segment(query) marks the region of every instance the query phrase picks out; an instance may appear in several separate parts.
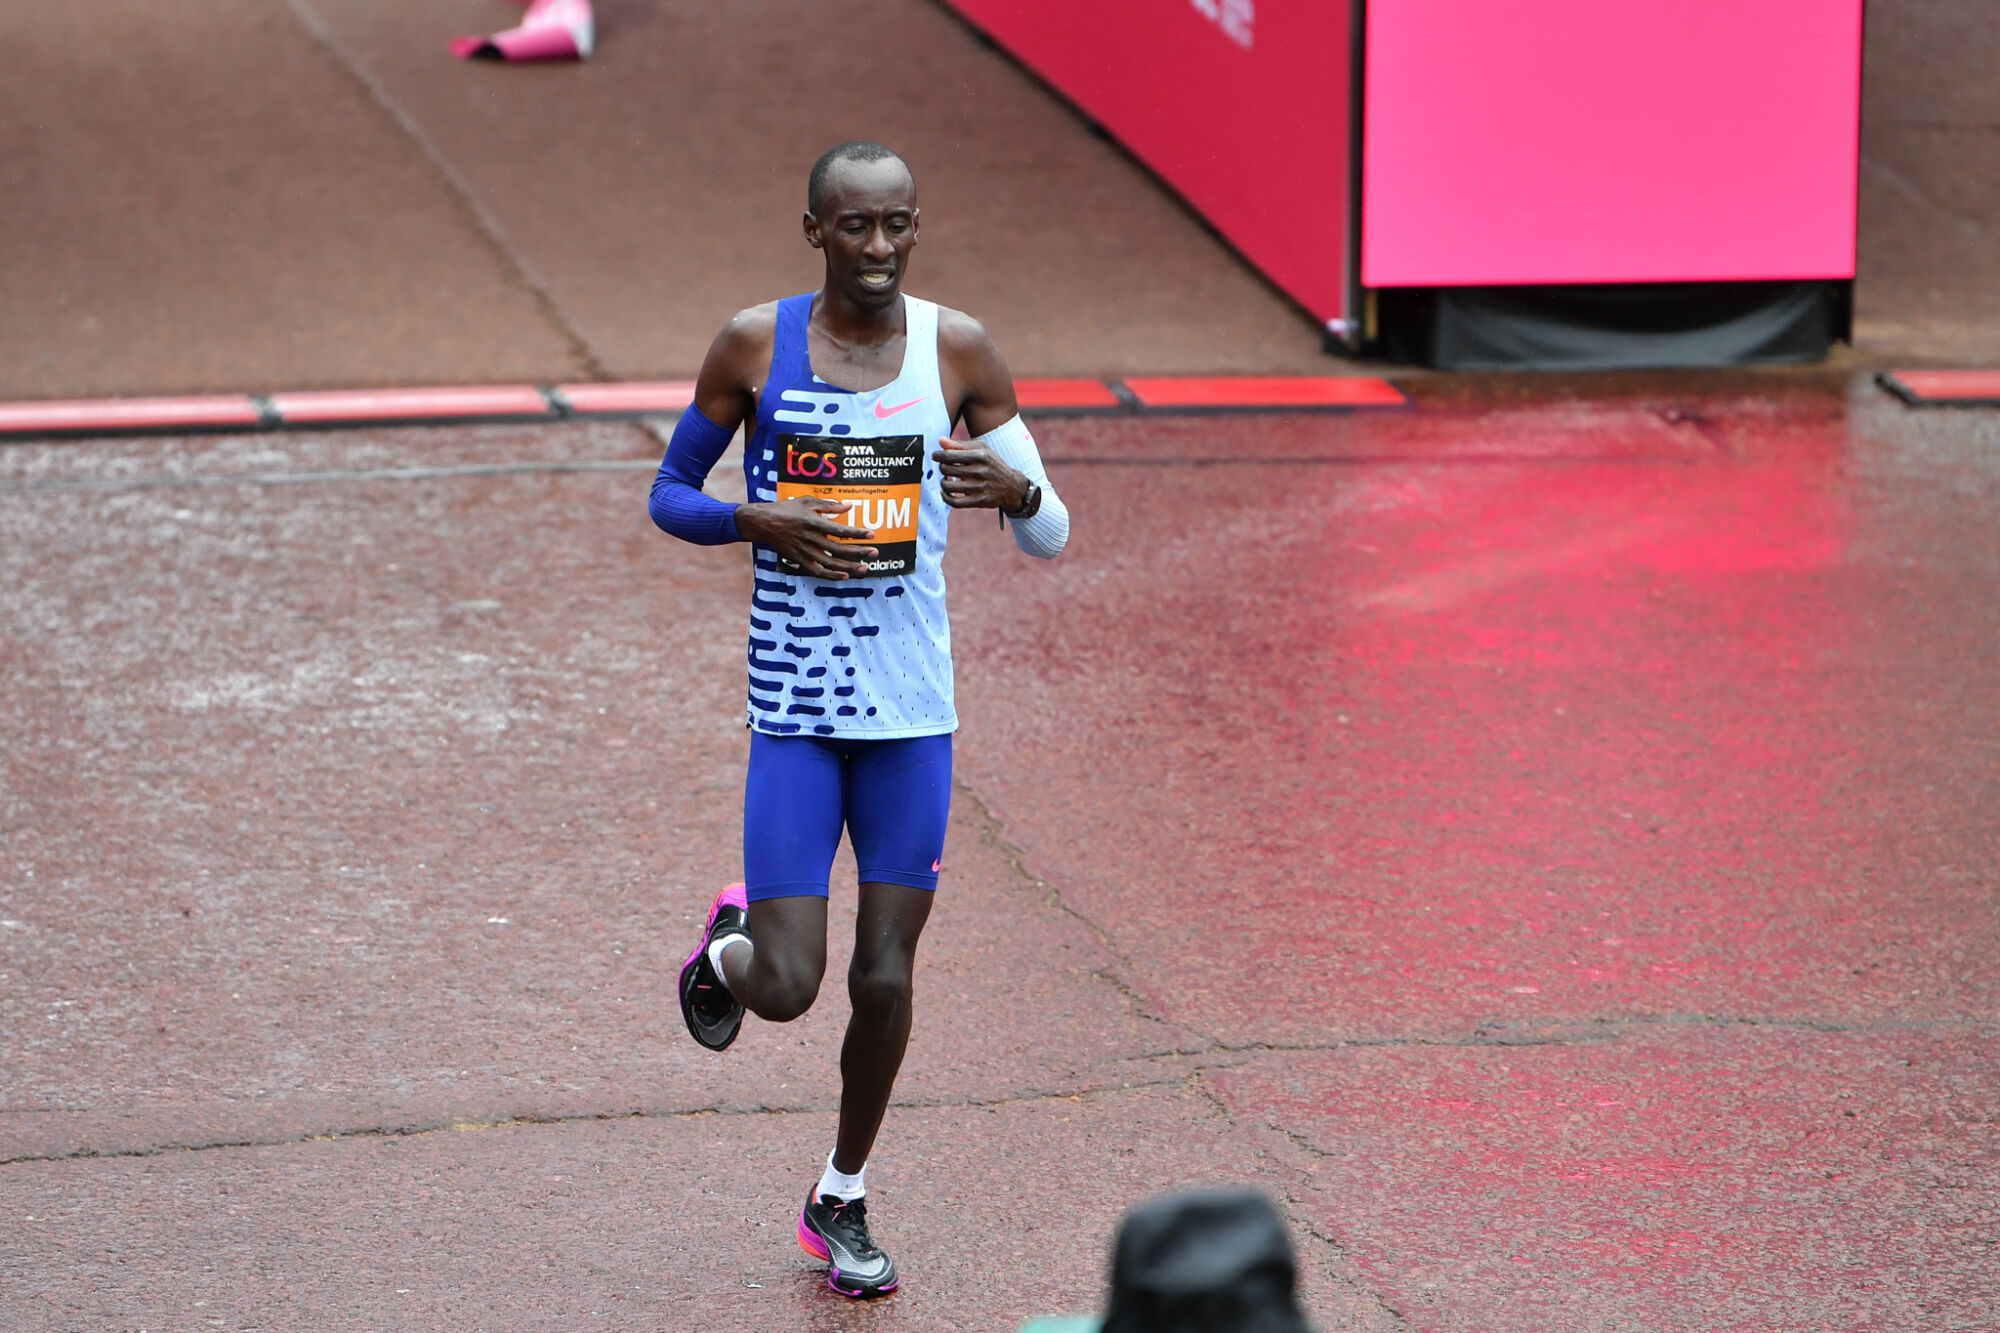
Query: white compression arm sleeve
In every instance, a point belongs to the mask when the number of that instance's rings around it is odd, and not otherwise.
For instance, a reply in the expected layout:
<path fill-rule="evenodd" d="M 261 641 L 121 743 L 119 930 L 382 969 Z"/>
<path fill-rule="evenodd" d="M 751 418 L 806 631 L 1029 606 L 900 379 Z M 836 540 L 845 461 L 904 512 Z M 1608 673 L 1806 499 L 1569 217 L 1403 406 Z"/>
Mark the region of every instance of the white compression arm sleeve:
<path fill-rule="evenodd" d="M 1049 481 L 1034 440 L 1019 414 L 976 439 L 988 445 L 998 457 L 1042 488 L 1042 498 L 1038 513 L 1027 519 L 1007 519 L 1019 549 L 1032 556 L 1051 559 L 1063 551 L 1069 532 L 1069 516 L 1065 506 Z"/>

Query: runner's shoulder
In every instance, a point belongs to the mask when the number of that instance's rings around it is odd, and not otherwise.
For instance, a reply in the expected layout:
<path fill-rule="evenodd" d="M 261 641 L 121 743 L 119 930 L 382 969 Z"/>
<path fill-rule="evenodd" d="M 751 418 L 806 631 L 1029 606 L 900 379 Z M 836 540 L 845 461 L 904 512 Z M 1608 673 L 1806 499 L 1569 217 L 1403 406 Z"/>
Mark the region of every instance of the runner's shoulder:
<path fill-rule="evenodd" d="M 711 344 L 704 367 L 724 370 L 730 380 L 750 384 L 760 381 L 774 346 L 778 307 L 777 301 L 738 310 L 723 326 Z"/>
<path fill-rule="evenodd" d="M 941 349 L 953 354 L 960 353 L 978 354 L 997 350 L 985 326 L 973 316 L 954 308 L 938 305 L 938 338 Z"/>
<path fill-rule="evenodd" d="M 717 337 L 715 345 L 717 349 L 747 349 L 760 346 L 769 347 L 774 339 L 780 302 L 776 300 L 737 311 L 724 325 Z"/>
<path fill-rule="evenodd" d="M 938 344 L 940 358 L 951 365 L 971 383 L 990 385 L 1011 381 L 1004 359 L 983 324 L 969 314 L 940 305 L 938 323 Z"/>

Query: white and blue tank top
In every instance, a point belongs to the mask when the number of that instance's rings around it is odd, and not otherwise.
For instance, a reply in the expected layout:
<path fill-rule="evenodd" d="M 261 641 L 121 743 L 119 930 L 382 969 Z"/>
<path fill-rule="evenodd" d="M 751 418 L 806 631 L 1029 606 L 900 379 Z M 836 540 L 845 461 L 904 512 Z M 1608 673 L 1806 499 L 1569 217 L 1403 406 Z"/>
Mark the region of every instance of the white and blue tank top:
<path fill-rule="evenodd" d="M 749 639 L 749 724 L 767 734 L 890 739 L 952 732 L 957 722 L 942 560 L 950 515 L 930 453 L 952 428 L 939 373 L 936 304 L 905 296 L 906 338 L 903 364 L 895 380 L 880 389 L 856 392 L 826 384 L 811 369 L 807 339 L 812 293 L 779 301 L 771 368 L 757 399 L 756 427 L 745 450 L 746 491 L 754 502 L 816 494 L 850 504 L 847 521 L 872 529 L 878 554 L 863 576 L 825 583 L 783 565 L 769 547 L 753 546 L 754 580 Z"/>

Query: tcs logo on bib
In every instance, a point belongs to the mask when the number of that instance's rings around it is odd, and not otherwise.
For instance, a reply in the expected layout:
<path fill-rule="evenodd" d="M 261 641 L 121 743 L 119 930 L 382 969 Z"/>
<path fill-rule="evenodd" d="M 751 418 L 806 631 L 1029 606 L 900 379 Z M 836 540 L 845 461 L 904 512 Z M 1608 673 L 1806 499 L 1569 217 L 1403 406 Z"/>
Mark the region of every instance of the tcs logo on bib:
<path fill-rule="evenodd" d="M 839 454 L 837 449 L 808 449 L 794 442 L 798 437 L 785 437 L 785 453 L 781 470 L 781 480 L 794 478 L 803 480 L 834 479 L 839 477 Z"/>

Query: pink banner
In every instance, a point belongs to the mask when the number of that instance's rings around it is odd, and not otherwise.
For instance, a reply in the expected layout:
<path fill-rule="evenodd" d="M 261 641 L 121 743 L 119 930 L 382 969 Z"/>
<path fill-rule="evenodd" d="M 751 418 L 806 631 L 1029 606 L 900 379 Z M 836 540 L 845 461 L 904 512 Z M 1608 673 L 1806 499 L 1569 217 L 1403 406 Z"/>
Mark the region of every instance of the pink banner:
<path fill-rule="evenodd" d="M 1351 40 L 1348 0 L 953 0 L 967 17 L 1083 109 L 1186 198 L 1210 223 L 1279 286 L 1324 322 L 1346 318 Z"/>
<path fill-rule="evenodd" d="M 1699 280 L 1846 278 L 1854 274 L 1862 0 L 1372 0 L 1367 15 L 1363 172 L 1362 281 L 1370 287 Z"/>

